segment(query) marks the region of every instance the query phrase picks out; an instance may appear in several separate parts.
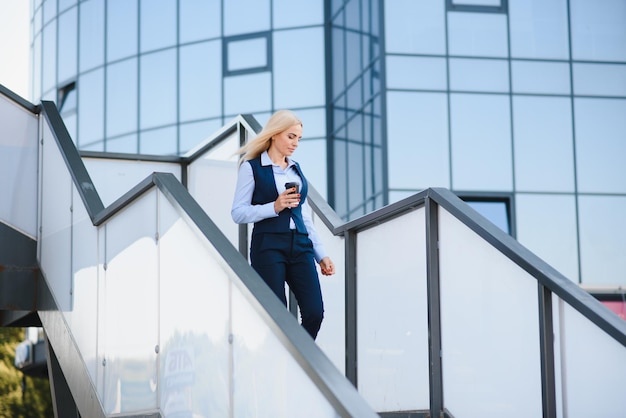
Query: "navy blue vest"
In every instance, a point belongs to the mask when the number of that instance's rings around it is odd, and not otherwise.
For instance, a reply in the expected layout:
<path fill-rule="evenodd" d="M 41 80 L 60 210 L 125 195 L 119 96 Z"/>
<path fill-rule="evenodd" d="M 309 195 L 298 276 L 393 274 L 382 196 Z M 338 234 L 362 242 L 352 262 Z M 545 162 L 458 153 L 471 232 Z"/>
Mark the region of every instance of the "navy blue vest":
<path fill-rule="evenodd" d="M 307 182 L 298 164 L 299 163 L 295 163 L 295 168 L 299 175 L 301 180 L 300 195 L 300 205 L 294 208 L 282 210 L 277 217 L 268 218 L 255 223 L 254 225 L 253 234 L 269 232 L 290 232 L 290 219 L 293 218 L 297 231 L 303 233 L 308 233 L 303 221 L 301 205 L 307 196 L 308 188 Z M 247 162 L 251 165 L 255 183 L 255 187 L 252 197 L 252 205 L 265 204 L 276 200 L 279 194 L 277 190 L 272 165 L 262 166 L 260 156 Z"/>

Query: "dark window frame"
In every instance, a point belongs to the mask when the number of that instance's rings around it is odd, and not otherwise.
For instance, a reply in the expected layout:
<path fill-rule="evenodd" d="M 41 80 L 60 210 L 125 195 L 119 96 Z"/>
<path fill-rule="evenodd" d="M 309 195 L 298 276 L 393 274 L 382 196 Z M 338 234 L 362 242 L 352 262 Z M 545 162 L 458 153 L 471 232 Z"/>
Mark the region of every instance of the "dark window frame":
<path fill-rule="evenodd" d="M 222 44 L 222 67 L 223 77 L 242 75 L 272 71 L 272 61 L 273 57 L 272 48 L 272 35 L 271 31 L 263 31 L 265 32 L 260 32 L 224 37 Z M 228 61 L 229 56 L 228 51 L 229 44 L 232 43 L 256 39 L 265 39 L 266 45 L 266 66 L 253 67 L 235 70 L 229 70 Z"/>
<path fill-rule="evenodd" d="M 500 6 L 487 6 L 464 4 L 454 4 L 454 0 L 446 0 L 446 11 L 468 12 L 481 13 L 495 13 L 508 14 L 508 0 L 500 0 Z"/>

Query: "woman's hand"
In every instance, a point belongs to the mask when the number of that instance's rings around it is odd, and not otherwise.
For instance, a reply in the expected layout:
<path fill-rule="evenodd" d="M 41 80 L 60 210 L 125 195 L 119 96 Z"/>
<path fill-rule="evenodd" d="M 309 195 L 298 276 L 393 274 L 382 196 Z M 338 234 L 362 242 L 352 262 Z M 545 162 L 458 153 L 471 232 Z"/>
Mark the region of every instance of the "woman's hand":
<path fill-rule="evenodd" d="M 275 213 L 279 213 L 283 210 L 287 208 L 293 208 L 298 206 L 300 202 L 300 194 L 295 192 L 296 188 L 294 187 L 286 190 L 278 196 L 277 200 L 274 203 L 274 209 Z"/>
<path fill-rule="evenodd" d="M 320 264 L 322 274 L 328 276 L 333 275 L 335 272 L 335 268 L 334 264 L 328 256 L 322 259 L 319 264 Z"/>

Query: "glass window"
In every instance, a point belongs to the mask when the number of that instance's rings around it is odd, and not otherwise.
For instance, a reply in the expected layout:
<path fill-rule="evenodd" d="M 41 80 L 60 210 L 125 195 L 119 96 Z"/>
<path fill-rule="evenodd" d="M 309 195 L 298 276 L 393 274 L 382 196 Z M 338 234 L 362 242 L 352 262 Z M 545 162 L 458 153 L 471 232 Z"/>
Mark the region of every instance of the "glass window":
<path fill-rule="evenodd" d="M 72 6 L 76 4 L 77 0 L 59 0 L 59 11 L 63 11 Z"/>
<path fill-rule="evenodd" d="M 525 61 L 511 60 L 512 80 L 513 93 L 565 94 L 570 95 L 570 67 L 568 63 L 551 62 Z"/>
<path fill-rule="evenodd" d="M 177 123 L 177 56 L 175 49 L 168 50 L 140 56 L 140 115 L 140 130 L 170 124 Z"/>
<path fill-rule="evenodd" d="M 180 126 L 180 153 L 183 154 L 192 149 L 205 139 L 222 128 L 224 125 L 221 118 L 217 119 L 209 120 L 198 122 L 182 124 Z"/>
<path fill-rule="evenodd" d="M 345 72 L 346 64 L 345 59 L 346 53 L 345 55 L 344 31 L 334 28 L 332 30 L 332 40 L 331 44 L 332 54 L 332 59 L 331 63 L 333 68 L 331 72 L 333 93 L 333 99 L 337 99 L 335 98 L 345 90 Z"/>
<path fill-rule="evenodd" d="M 57 13 L 57 0 L 46 0 L 43 4 L 43 16 L 44 26 L 54 18 L 56 17 Z"/>
<path fill-rule="evenodd" d="M 442 93 L 424 93 L 391 92 L 387 93 L 387 109 L 388 113 L 387 124 L 389 175 L 389 187 L 393 189 L 402 189 L 419 190 L 431 187 L 450 187 L 448 119 L 448 108 L 447 95 Z"/>
<path fill-rule="evenodd" d="M 166 48 L 176 44 L 177 36 L 177 0 L 141 0 L 140 7 L 141 16 L 140 19 L 140 40 L 141 52 L 152 51 L 158 49 Z"/>
<path fill-rule="evenodd" d="M 516 194 L 515 205 L 517 240 L 527 248 L 575 283 L 579 282 L 576 207 L 574 195 L 524 194 Z"/>
<path fill-rule="evenodd" d="M 221 37 L 221 2 L 214 1 L 179 0 L 179 14 L 180 24 L 179 28 L 180 36 L 180 43 L 184 43 L 213 38 Z"/>
<path fill-rule="evenodd" d="M 325 78 L 324 33 L 323 28 L 315 28 L 280 31 L 274 34 L 273 62 L 274 74 L 274 107 L 279 108 L 288 108 L 318 106 L 325 104 L 326 90 Z"/>
<path fill-rule="evenodd" d="M 455 55 L 474 56 L 497 57 L 508 57 L 508 49 L 507 20 L 506 15 L 489 13 L 483 14 L 479 13 L 449 12 L 448 17 L 449 45 L 449 55 Z"/>
<path fill-rule="evenodd" d="M 56 87 L 56 66 L 57 52 L 56 21 L 53 21 L 44 28 L 43 33 L 43 60 L 42 64 L 43 74 L 43 93 L 47 92 L 51 89 Z"/>
<path fill-rule="evenodd" d="M 386 60 L 386 71 L 387 85 L 389 89 L 412 89 L 447 90 L 447 70 L 445 58 L 431 58 L 387 55 Z"/>
<path fill-rule="evenodd" d="M 298 110 L 296 112 L 298 116 L 303 123 L 303 140 L 308 140 L 318 138 L 326 139 L 326 111 L 323 103 L 321 103 L 318 108 Z"/>
<path fill-rule="evenodd" d="M 145 131 L 140 133 L 140 142 L 139 153 L 141 154 L 158 155 L 176 155 L 178 152 L 178 147 L 177 130 L 176 126 L 173 126 L 164 128 Z"/>
<path fill-rule="evenodd" d="M 179 104 L 181 121 L 188 121 L 205 118 L 221 116 L 222 112 L 222 77 L 220 73 L 222 54 L 220 41 L 213 41 L 194 44 L 180 48 L 180 99 Z M 213 65 L 206 65 L 207 61 Z"/>
<path fill-rule="evenodd" d="M 513 106 L 514 128 L 515 174 L 516 190 L 521 191 L 537 191 L 574 192 L 574 166 L 571 99 L 567 98 L 549 97 L 522 97 L 514 96 Z"/>
<path fill-rule="evenodd" d="M 107 3 L 107 38 L 107 60 L 110 62 L 137 54 L 138 48 L 138 9 L 137 0 L 108 0 Z"/>
<path fill-rule="evenodd" d="M 444 55 L 446 51 L 445 14 L 445 4 L 440 0 L 425 0 L 421 1 L 407 0 L 384 1 L 385 29 L 385 44 L 387 53 L 439 54 Z"/>
<path fill-rule="evenodd" d="M 224 79 L 224 100 L 225 114 L 234 116 L 239 114 L 260 112 L 272 109 L 272 85 L 270 72 L 228 77 Z"/>
<path fill-rule="evenodd" d="M 574 94 L 581 95 L 614 96 L 626 96 L 626 65 L 612 64 L 573 63 Z"/>
<path fill-rule="evenodd" d="M 626 268 L 626 235 L 623 231 L 626 231 L 626 196 L 591 196 L 579 195 L 580 241 L 580 253 L 582 283 L 586 285 L 623 285 Z"/>
<path fill-rule="evenodd" d="M 271 29 L 270 24 L 270 0 L 257 0 L 253 1 L 245 0 L 230 0 L 224 2 L 224 36 L 228 36 L 240 34 L 267 31 Z"/>
<path fill-rule="evenodd" d="M 345 32 L 346 48 L 346 80 L 349 85 L 358 77 L 363 73 L 363 65 L 361 53 L 362 50 L 360 42 L 361 38 L 357 33 L 347 31 Z"/>
<path fill-rule="evenodd" d="M 477 197 L 467 197 L 459 196 L 471 207 L 496 226 L 508 234 L 511 234 L 511 217 L 510 198 L 485 197 L 483 198 Z"/>
<path fill-rule="evenodd" d="M 137 131 L 138 103 L 137 99 L 138 85 L 138 64 L 136 58 L 131 58 L 108 66 L 107 73 L 106 121 L 107 137 L 111 137 Z M 136 141 L 132 152 L 136 152 L 137 146 Z"/>
<path fill-rule="evenodd" d="M 113 153 L 121 153 L 136 154 L 138 151 L 138 144 L 137 133 L 132 133 L 134 134 L 111 138 L 108 138 L 106 144 L 106 151 Z"/>
<path fill-rule="evenodd" d="M 246 36 L 226 38 L 223 42 L 225 52 L 224 56 L 223 69 L 224 76 L 236 75 L 253 72 L 271 71 L 271 63 L 270 58 L 272 53 L 271 36 L 269 32 L 262 33 Z"/>
<path fill-rule="evenodd" d="M 101 141 L 104 137 L 104 71 L 100 69 L 79 76 L 78 84 L 78 104 L 79 108 L 78 113 L 78 137 L 76 142 L 81 150 L 83 144 L 88 144 L 97 141 Z"/>
<path fill-rule="evenodd" d="M 570 0 L 571 20 L 572 54 L 574 60 L 621 61 L 626 61 L 626 26 L 623 21 L 626 15 L 626 1 L 610 1 L 592 2 L 585 0 Z"/>
<path fill-rule="evenodd" d="M 456 190 L 512 191 L 512 168 L 510 111 L 509 96 L 469 94 L 451 94 L 451 129 L 452 187 Z"/>
<path fill-rule="evenodd" d="M 509 16 L 511 39 L 511 56 L 521 58 L 564 59 L 569 59 L 568 5 L 567 0 L 525 0 L 523 1 L 510 1 L 509 6 Z"/>
<path fill-rule="evenodd" d="M 57 102 L 59 111 L 61 114 L 74 111 L 76 110 L 77 100 L 76 84 L 77 83 L 73 82 L 59 89 Z"/>
<path fill-rule="evenodd" d="M 460 59 L 450 58 L 450 89 L 458 91 L 506 92 L 509 92 L 509 72 L 508 61 L 503 60 L 483 59 Z"/>
<path fill-rule="evenodd" d="M 34 40 L 32 50 L 32 95 L 33 101 L 38 101 L 42 94 L 42 45 L 42 35 L 37 35 Z"/>
<path fill-rule="evenodd" d="M 274 29 L 289 28 L 294 28 L 311 25 L 322 25 L 324 22 L 324 1 L 317 0 L 313 1 L 305 1 L 301 2 L 290 0 L 272 0 L 273 26 Z"/>
<path fill-rule="evenodd" d="M 347 167 L 347 145 L 346 141 L 340 139 L 341 131 L 334 139 L 332 143 L 334 154 L 333 162 L 334 168 L 334 177 L 333 181 L 334 191 L 334 197 L 333 208 L 340 217 L 346 219 L 348 211 L 348 198 L 348 185 L 347 180 L 348 176 Z"/>
<path fill-rule="evenodd" d="M 477 6 L 498 7 L 502 7 L 502 0 L 448 0 L 454 6 L 462 5 L 471 6 Z"/>
<path fill-rule="evenodd" d="M 579 98 L 575 99 L 576 149 L 578 191 L 582 193 L 626 193 L 626 166 L 624 159 L 626 152 L 626 100 L 616 99 L 595 99 Z"/>
<path fill-rule="evenodd" d="M 81 72 L 94 68 L 103 64 L 104 58 L 104 0 L 93 0 L 80 3 L 80 15 L 79 26 L 80 24 L 79 63 Z"/>
<path fill-rule="evenodd" d="M 363 165 L 364 163 L 363 145 L 352 142 L 348 142 L 348 165 L 347 169 L 348 173 L 348 196 L 349 208 L 352 219 L 356 215 L 360 215 L 364 214 L 364 183 L 363 185 L 364 169 Z M 356 213 L 354 209 L 358 209 Z"/>
<path fill-rule="evenodd" d="M 59 83 L 63 83 L 76 76 L 77 70 L 77 8 L 72 8 L 60 16 L 58 20 L 59 24 L 58 43 L 58 77 Z"/>

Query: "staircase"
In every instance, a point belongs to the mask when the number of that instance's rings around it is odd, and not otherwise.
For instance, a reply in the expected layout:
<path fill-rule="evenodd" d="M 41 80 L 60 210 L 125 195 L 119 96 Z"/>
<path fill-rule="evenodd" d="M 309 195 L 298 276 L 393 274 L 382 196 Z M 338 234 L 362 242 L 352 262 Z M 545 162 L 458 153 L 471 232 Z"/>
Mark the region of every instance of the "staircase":
<path fill-rule="evenodd" d="M 349 223 L 342 222 L 314 189 L 310 193 L 316 225 L 338 268 L 337 278 L 321 278 L 327 316 L 317 342 L 311 340 L 245 261 L 250 230 L 234 225 L 228 216 L 236 172 L 232 153 L 260 127 L 250 115 L 236 118 L 185 156 L 178 158 L 78 153 L 53 103 L 44 101 L 36 107 L 0 86 L 0 116 L 2 172 L 0 215 L 1 261 L 0 280 L 0 325 L 5 326 L 43 325 L 57 417 L 180 416 L 364 417 L 446 417 L 619 416 L 626 408 L 622 379 L 626 372 L 626 324 L 590 296 L 444 189 L 429 189 Z"/>

